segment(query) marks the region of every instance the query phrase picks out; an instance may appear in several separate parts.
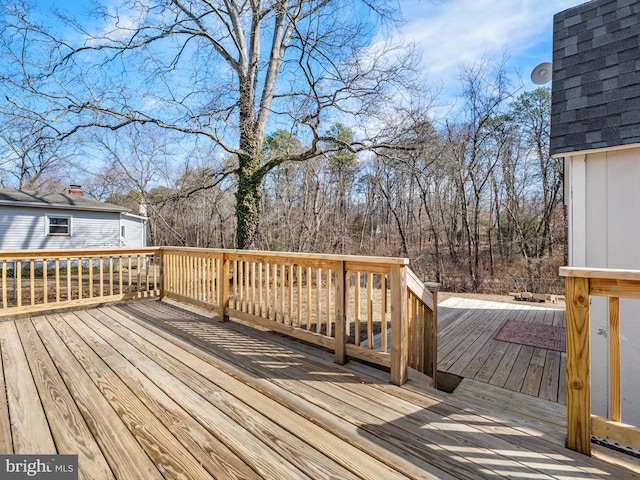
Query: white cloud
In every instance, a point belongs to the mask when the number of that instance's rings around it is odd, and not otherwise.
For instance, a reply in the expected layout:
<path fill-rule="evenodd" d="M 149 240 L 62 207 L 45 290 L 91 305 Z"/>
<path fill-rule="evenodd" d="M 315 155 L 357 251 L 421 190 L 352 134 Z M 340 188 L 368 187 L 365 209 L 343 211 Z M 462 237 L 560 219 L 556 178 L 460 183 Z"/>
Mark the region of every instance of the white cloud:
<path fill-rule="evenodd" d="M 440 1 L 418 0 L 402 1 L 403 14 L 408 21 L 402 32 L 406 38 L 415 42 L 422 54 L 428 81 L 443 84 L 457 83 L 460 65 L 471 65 L 484 58 L 499 59 L 505 51 L 510 59 L 510 67 L 519 69 L 527 76 L 532 67 L 541 62 L 551 60 L 552 31 L 554 14 L 585 2 L 580 0 L 555 0 L 551 1 L 529 0 L 455 0 Z"/>

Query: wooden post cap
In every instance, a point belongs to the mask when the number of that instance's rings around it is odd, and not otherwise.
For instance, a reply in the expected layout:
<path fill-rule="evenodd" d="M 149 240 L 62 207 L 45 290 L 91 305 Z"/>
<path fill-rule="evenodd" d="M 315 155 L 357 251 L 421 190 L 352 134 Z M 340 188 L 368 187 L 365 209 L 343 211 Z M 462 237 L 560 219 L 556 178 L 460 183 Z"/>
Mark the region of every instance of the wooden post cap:
<path fill-rule="evenodd" d="M 440 290 L 441 286 L 441 284 L 436 282 L 424 282 L 424 286 L 429 290 L 433 292 L 436 292 Z"/>

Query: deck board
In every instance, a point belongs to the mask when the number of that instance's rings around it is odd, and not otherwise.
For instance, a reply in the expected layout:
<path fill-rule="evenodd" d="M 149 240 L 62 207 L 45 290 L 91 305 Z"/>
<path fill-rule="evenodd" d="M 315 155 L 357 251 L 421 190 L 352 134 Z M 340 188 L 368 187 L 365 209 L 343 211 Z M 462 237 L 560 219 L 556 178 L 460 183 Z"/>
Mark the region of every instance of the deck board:
<path fill-rule="evenodd" d="M 127 342 L 118 350 L 136 363 L 134 366 L 151 378 L 153 378 L 160 389 L 188 403 L 197 418 L 205 419 L 210 432 L 219 436 L 237 452 L 262 475 L 278 477 L 287 476 L 305 477 L 307 475 L 297 468 L 295 463 L 306 465 L 323 465 L 324 470 L 332 474 L 351 478 L 347 471 L 334 465 L 325 457 L 263 415 L 228 395 L 214 384 L 201 377 L 197 385 L 193 379 L 194 373 L 176 362 L 166 363 L 166 370 L 158 362 L 167 362 L 167 358 L 160 360 L 165 353 L 152 347 L 143 339 L 125 331 L 122 338 Z M 87 318 L 86 320 L 93 329 L 100 332 L 106 342 L 113 342 L 114 347 L 121 344 L 116 335 L 104 325 Z M 267 445 L 258 439 L 275 439 Z M 137 349 L 145 352 L 150 356 L 140 356 Z M 169 370 L 178 376 L 168 375 Z M 146 332 L 145 337 L 149 337 L 151 332 Z M 191 377 L 189 384 L 185 381 Z"/>
<path fill-rule="evenodd" d="M 56 449 L 43 407 L 40 399 L 34 379 L 30 372 L 26 354 L 20 340 L 15 323 L 0 323 L 0 346 L 3 356 L 3 364 L 12 432 L 14 454 L 20 454 L 33 453 L 38 454 L 55 453 Z"/>
<path fill-rule="evenodd" d="M 113 385 L 105 393 L 105 397 L 112 391 L 118 392 L 118 398 L 109 398 L 113 406 L 119 409 L 118 404 L 128 403 L 128 410 L 134 411 L 136 416 L 126 419 L 134 425 L 144 425 L 145 429 L 136 429 L 137 438 L 151 459 L 172 477 L 201 478 L 208 478 L 211 473 L 205 472 L 203 462 L 209 455 L 197 455 L 202 449 L 192 450 L 193 444 L 184 445 L 184 439 L 189 437 L 190 432 L 183 433 L 179 426 L 184 425 L 188 414 L 181 412 L 176 403 L 158 387 L 175 376 L 159 368 L 153 368 L 154 362 L 136 352 L 130 356 L 133 347 L 128 343 L 114 336 L 110 336 L 86 311 L 63 316 L 67 325 L 104 359 L 105 365 L 114 373 L 100 372 L 93 373 L 100 378 L 103 385 Z M 172 394 L 179 397 L 184 394 L 178 384 Z M 177 462 L 167 460 L 176 455 L 181 460 Z"/>
<path fill-rule="evenodd" d="M 300 361 L 300 356 L 256 339 L 249 342 L 243 336 L 239 338 L 236 331 L 208 323 L 195 325 L 191 316 L 156 302 L 148 307 L 154 312 L 151 317 L 157 320 L 168 319 L 172 325 L 164 325 L 173 333 L 187 338 L 192 342 L 211 353 L 213 346 L 217 346 L 213 354 L 222 361 L 216 364 L 214 372 L 222 371 L 234 377 L 243 379 L 243 383 L 263 393 L 268 397 L 281 403 L 286 409 L 295 413 L 304 418 L 319 418 L 328 423 L 331 431 L 345 442 L 349 442 L 358 449 L 370 449 L 371 459 L 365 462 L 369 465 L 361 470 L 356 470 L 360 476 L 364 473 L 367 478 L 396 478 L 399 474 L 394 470 L 398 469 L 410 477 L 432 471 L 438 476 L 445 474 L 427 463 L 412 457 L 400 448 L 378 448 L 359 440 L 362 437 L 375 440 L 377 437 L 358 430 L 352 421 L 347 421 L 333 413 L 346 407 L 330 396 L 323 396 L 326 403 L 318 405 L 316 397 L 322 394 L 332 376 L 336 376 L 340 380 L 348 379 L 351 375 L 344 376 L 325 365 L 314 368 L 311 377 L 320 382 L 319 389 L 305 388 L 297 382 L 283 382 L 281 378 Z M 249 347 L 251 351 L 257 353 L 257 360 L 238 358 L 234 352 L 239 339 L 244 344 L 243 350 Z M 317 447 L 336 451 L 333 444 L 338 439 L 334 436 L 331 441 Z M 273 355 L 280 358 L 279 362 L 266 362 L 261 358 Z M 141 313 L 138 306 L 132 306 L 130 310 L 137 310 L 137 316 Z M 276 371 L 276 376 L 267 368 L 270 364 Z M 204 367 L 197 361 L 198 369 Z M 419 469 L 415 468 L 415 463 L 419 463 Z M 232 367 L 234 363 L 242 368 Z M 338 447 L 343 442 L 337 442 Z M 309 363 L 314 360 L 306 359 Z M 309 379 L 308 369 L 306 375 Z"/>
<path fill-rule="evenodd" d="M 332 354 L 269 332 L 262 332 L 234 322 L 219 323 L 160 301 L 147 301 L 3 322 L 0 326 L 0 340 L 9 411 L 19 411 L 23 384 L 35 395 L 34 405 L 40 405 L 42 416 L 10 425 L 17 435 L 0 453 L 10 453 L 18 438 L 20 451 L 38 432 L 47 431 L 57 453 L 78 449 L 82 478 L 346 478 L 485 478 L 508 477 L 533 478 L 634 478 L 627 470 L 564 449 L 563 405 L 465 379 L 453 396 L 428 388 L 416 372 L 403 388 L 388 384 L 388 373 L 352 361 L 344 366 L 335 365 Z M 19 373 L 29 378 L 18 380 Z"/>
<path fill-rule="evenodd" d="M 211 413 L 212 405 L 196 397 L 189 411 L 173 399 L 178 392 L 173 390 L 168 394 L 147 380 L 137 366 L 130 375 L 129 384 L 141 375 L 147 390 L 141 398 L 161 416 L 163 422 L 185 445 L 205 468 L 212 473 L 226 471 L 227 478 L 242 478 L 251 479 L 260 477 L 251 469 L 222 441 L 213 433 L 218 431 L 215 417 Z M 108 309 L 106 311 L 98 310 L 92 311 L 90 315 L 82 314 L 81 318 L 93 325 L 98 325 L 89 321 L 91 317 L 105 325 L 109 325 L 112 330 L 123 338 L 127 338 L 127 342 L 134 347 L 142 346 L 141 351 L 165 370 L 163 376 L 170 380 L 171 376 L 165 374 L 167 370 L 178 374 L 183 383 L 193 385 L 192 377 L 200 377 L 192 370 L 183 368 L 180 362 L 167 360 L 165 353 L 159 349 L 151 350 L 143 342 L 135 341 L 134 334 L 119 323 L 117 314 Z M 217 392 L 204 388 L 193 388 L 193 392 L 187 390 L 186 395 L 193 396 L 194 392 L 201 394 L 204 399 L 219 396 Z M 140 356 L 128 348 L 128 352 L 133 354 L 130 358 L 137 363 L 146 363 L 147 357 Z M 194 412 L 202 417 L 199 423 L 193 416 Z M 183 389 L 182 384 L 176 388 Z M 157 378 L 155 372 L 152 378 Z"/>
<path fill-rule="evenodd" d="M 565 353 L 495 340 L 492 338 L 504 321 L 508 319 L 524 322 L 564 326 L 565 322 L 564 310 L 552 307 L 524 304 L 493 302 L 468 298 L 452 297 L 439 304 L 439 315 L 444 315 L 446 319 L 444 328 L 438 330 L 438 366 L 439 370 L 500 387 L 564 404 L 566 390 L 561 386 L 565 381 Z"/>
<path fill-rule="evenodd" d="M 82 469 L 80 473 L 80 478 L 100 478 L 109 479 L 114 477 L 80 411 L 74 401 L 49 355 L 43 343 L 31 322 L 18 322 L 16 326 L 25 349 L 28 353 L 27 359 L 48 419 L 63 418 L 64 422 L 49 422 L 49 427 L 55 440 L 57 452 L 63 454 L 78 454 L 82 459 Z"/>
<path fill-rule="evenodd" d="M 130 478 L 162 478 L 157 467 L 153 464 L 132 433 L 127 427 L 120 416 L 112 407 L 80 363 L 70 348 L 73 348 L 73 338 L 67 335 L 59 336 L 52 323 L 60 320 L 58 315 L 50 315 L 45 318 L 34 319 L 33 323 L 51 356 L 67 387 L 100 448 L 115 477 L 119 479 Z M 79 457 L 79 467 L 90 479 L 94 472 L 84 465 L 84 458 Z"/>
<path fill-rule="evenodd" d="M 2 347 L 2 341 L 0 338 L 0 451 L 5 452 L 8 454 L 13 454 L 13 445 L 11 427 L 9 412 L 9 405 L 7 396 L 7 392 L 4 369 Z M 0 336 L 2 331 L 0 327 Z"/>

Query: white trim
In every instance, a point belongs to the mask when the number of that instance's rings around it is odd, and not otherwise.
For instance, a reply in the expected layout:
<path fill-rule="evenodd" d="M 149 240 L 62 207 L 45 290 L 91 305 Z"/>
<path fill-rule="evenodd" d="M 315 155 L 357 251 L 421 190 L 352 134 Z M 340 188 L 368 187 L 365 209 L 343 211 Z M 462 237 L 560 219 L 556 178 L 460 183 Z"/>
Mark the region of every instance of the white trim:
<path fill-rule="evenodd" d="M 582 267 L 586 266 L 586 166 L 586 155 L 580 154 L 564 158 L 568 161 L 566 166 L 568 175 L 564 178 L 568 183 L 567 187 L 569 195 L 569 207 L 567 210 L 569 257 L 569 265 L 573 267 Z"/>
<path fill-rule="evenodd" d="M 130 213 L 124 212 L 122 212 L 121 215 L 122 216 L 130 217 L 136 219 L 142 220 L 146 222 L 148 219 L 148 217 L 138 215 Z"/>
<path fill-rule="evenodd" d="M 50 204 L 46 204 L 35 202 L 28 202 L 14 201 L 0 200 L 0 206 L 8 206 L 18 208 L 35 208 L 67 210 L 80 211 L 97 211 L 102 212 L 125 213 L 128 209 L 124 208 L 118 209 L 107 207 L 99 207 L 71 205 Z"/>
<path fill-rule="evenodd" d="M 72 215 L 64 215 L 47 213 L 45 216 L 45 236 L 66 236 L 71 237 L 73 234 L 72 226 L 73 224 L 73 219 Z M 68 220 L 68 233 L 51 233 L 50 229 L 51 225 L 50 220 L 52 218 L 59 218 Z"/>
<path fill-rule="evenodd" d="M 598 153 L 630 149 L 640 147 L 640 143 L 630 143 L 632 144 L 619 145 L 604 147 L 583 150 L 566 152 L 561 152 L 551 155 L 552 158 L 571 157 L 596 153 Z"/>

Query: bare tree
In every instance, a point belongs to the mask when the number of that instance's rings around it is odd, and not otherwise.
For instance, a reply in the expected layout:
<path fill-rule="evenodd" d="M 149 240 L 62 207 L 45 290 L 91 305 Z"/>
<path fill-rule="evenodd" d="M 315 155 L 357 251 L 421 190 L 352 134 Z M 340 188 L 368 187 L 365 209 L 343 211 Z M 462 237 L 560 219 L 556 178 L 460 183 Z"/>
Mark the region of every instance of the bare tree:
<path fill-rule="evenodd" d="M 105 6 L 95 12 L 91 22 L 83 22 L 58 14 L 70 31 L 55 30 L 37 22 L 37 12 L 29 12 L 23 4 L 8 2 L 3 6 L 2 59 L 9 67 L 0 78 L 15 108 L 25 115 L 43 117 L 56 124 L 55 138 L 66 138 L 86 128 L 118 129 L 131 123 L 150 124 L 206 139 L 238 160 L 229 173 L 237 177 L 236 204 L 238 248 L 251 248 L 256 233 L 263 180 L 268 172 L 285 162 L 303 161 L 347 147 L 354 151 L 374 147 L 384 141 L 374 135 L 346 145 L 343 140 L 325 135 L 324 123 L 336 115 L 370 121 L 396 90 L 404 85 L 416 61 L 411 53 L 382 40 L 383 27 L 394 20 L 393 2 L 382 0 L 345 1 L 341 0 L 179 0 L 142 2 L 127 0 L 115 7 Z M 266 159 L 263 155 L 264 137 L 273 118 L 306 139 L 306 150 Z M 26 95 L 38 101 L 21 102 Z"/>
<path fill-rule="evenodd" d="M 490 63 L 483 62 L 475 66 L 464 68 L 462 73 L 465 120 L 449 128 L 449 140 L 456 169 L 456 185 L 462 212 L 461 220 L 465 236 L 468 273 L 472 283 L 471 288 L 476 291 L 480 283 L 481 224 L 483 207 L 487 199 L 488 187 L 492 172 L 499 161 L 505 136 L 501 133 L 505 126 L 504 110 L 510 97 L 504 65 L 500 64 L 493 69 Z"/>
<path fill-rule="evenodd" d="M 48 129 L 46 125 L 32 119 L 18 117 L 4 113 L 0 115 L 2 119 L 2 129 L 0 129 L 0 161 L 3 176 L 2 180 L 3 186 L 15 187 L 28 190 L 57 190 L 69 184 L 62 178 L 65 168 L 70 166 L 66 156 L 72 152 L 73 145 L 63 145 L 51 141 L 48 135 Z"/>
<path fill-rule="evenodd" d="M 514 123 L 518 125 L 526 157 L 537 164 L 531 169 L 535 171 L 533 177 L 534 183 L 538 188 L 533 190 L 535 196 L 529 200 L 541 207 L 532 215 L 536 218 L 534 231 L 530 232 L 523 241 L 533 243 L 532 247 L 528 247 L 529 254 L 541 259 L 547 252 L 550 256 L 552 252 L 552 227 L 554 216 L 560 205 L 563 176 L 563 164 L 561 159 L 550 158 L 549 147 L 549 125 L 551 106 L 551 93 L 549 89 L 538 88 L 534 91 L 524 93 L 517 98 L 513 108 Z"/>

